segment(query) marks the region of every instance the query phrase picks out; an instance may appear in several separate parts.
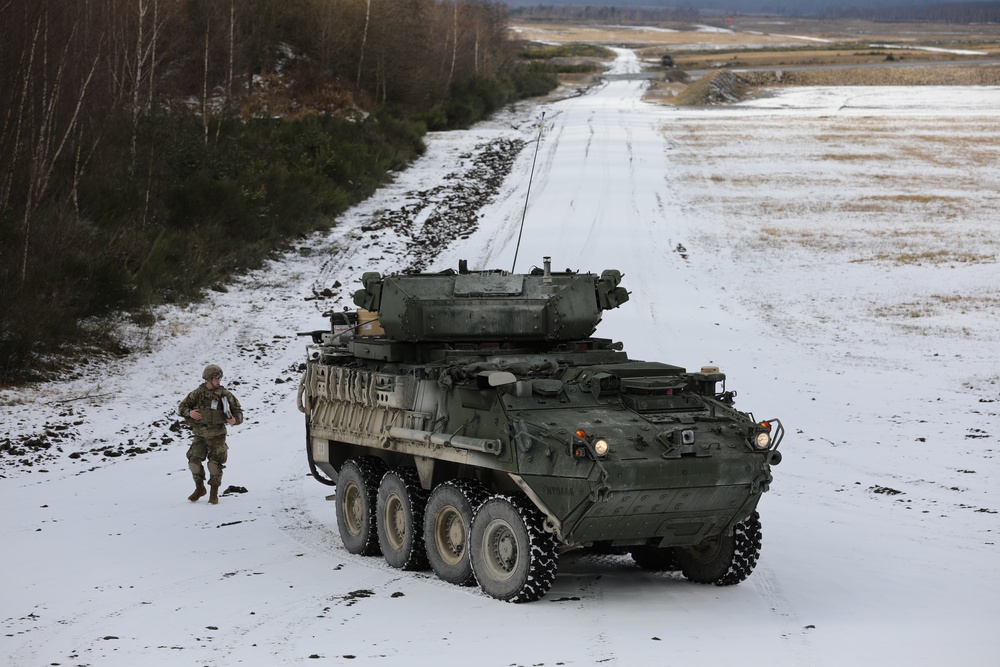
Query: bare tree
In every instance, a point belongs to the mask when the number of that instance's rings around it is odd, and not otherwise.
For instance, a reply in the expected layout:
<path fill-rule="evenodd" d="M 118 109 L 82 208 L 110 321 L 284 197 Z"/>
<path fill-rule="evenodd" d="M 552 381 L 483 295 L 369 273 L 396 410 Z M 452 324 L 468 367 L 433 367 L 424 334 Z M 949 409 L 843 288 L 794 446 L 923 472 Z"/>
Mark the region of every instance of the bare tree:
<path fill-rule="evenodd" d="M 156 78 L 155 74 L 155 70 L 157 63 L 157 46 L 159 41 L 160 27 L 160 4 L 159 0 L 153 0 L 152 34 L 150 41 L 150 48 L 149 69 L 148 84 L 147 111 L 152 108 L 154 101 L 154 94 Z"/>
<path fill-rule="evenodd" d="M 229 53 L 226 83 L 226 96 L 227 104 L 231 104 L 234 69 L 235 49 L 235 27 L 236 23 L 235 0 L 230 0 L 229 25 Z"/>
<path fill-rule="evenodd" d="M 137 140 L 139 119 L 142 109 L 140 105 L 141 85 L 144 75 L 144 69 L 147 47 L 144 43 L 146 15 L 149 10 L 148 0 L 136 0 L 137 23 L 136 36 L 136 44 L 134 54 L 135 66 L 132 91 L 132 136 L 130 146 L 130 151 L 132 158 L 132 167 L 134 168 L 137 146 Z"/>
<path fill-rule="evenodd" d="M 447 83 L 449 89 L 454 79 L 455 64 L 458 52 L 458 16 L 459 4 L 456 0 L 451 7 L 453 7 L 452 18 L 452 46 L 451 63 Z"/>
<path fill-rule="evenodd" d="M 365 18 L 360 47 L 359 51 L 357 80 L 356 87 L 360 89 L 361 85 L 361 79 L 363 67 L 371 15 L 371 4 L 372 0 L 365 0 Z"/>
<path fill-rule="evenodd" d="M 208 144 L 209 125 L 208 102 L 209 61 L 210 31 L 210 22 L 206 19 L 204 42 L 204 64 L 202 94 L 202 105 L 203 139 L 205 144 Z"/>
<path fill-rule="evenodd" d="M 2 133 L 0 137 L 7 148 L 7 152 L 12 164 L 19 164 L 24 148 L 24 134 L 27 123 L 29 96 L 32 84 L 32 73 L 35 68 L 35 60 L 38 56 L 39 48 L 45 17 L 43 13 L 39 13 L 33 27 L 29 22 L 29 16 L 24 16 L 25 33 L 31 35 L 30 42 L 21 50 L 15 72 L 20 75 L 20 81 L 11 80 L 12 88 L 20 82 L 20 93 L 16 94 L 11 90 L 13 98 L 7 108 Z M 5 170 L 5 178 L 0 187 L 0 209 L 6 209 L 10 206 L 12 189 L 16 174 L 14 169 Z"/>
<path fill-rule="evenodd" d="M 75 130 L 89 86 L 99 63 L 99 57 L 95 57 L 76 93 L 71 114 L 63 128 L 59 127 L 61 119 L 57 111 L 67 86 L 65 78 L 67 66 L 71 57 L 70 47 L 73 41 L 71 36 L 65 43 L 51 80 L 47 72 L 41 76 L 42 86 L 38 100 L 41 117 L 29 156 L 28 185 L 22 221 L 22 251 L 21 274 L 22 282 L 26 280 L 32 225 L 38 206 L 46 197 L 55 167 Z M 38 35 L 44 43 L 50 38 L 48 22 L 38 26 Z"/>

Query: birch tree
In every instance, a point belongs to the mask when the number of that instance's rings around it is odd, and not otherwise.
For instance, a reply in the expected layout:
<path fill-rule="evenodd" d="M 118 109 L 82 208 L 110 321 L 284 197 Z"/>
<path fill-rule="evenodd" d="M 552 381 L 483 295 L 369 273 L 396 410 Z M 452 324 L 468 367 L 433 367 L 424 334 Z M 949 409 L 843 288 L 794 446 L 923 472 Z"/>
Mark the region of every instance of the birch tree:
<path fill-rule="evenodd" d="M 369 27 L 371 16 L 371 6 L 372 0 L 365 0 L 365 15 L 359 51 L 356 85 L 357 90 L 361 88 L 361 80 L 365 55 L 365 49 L 367 44 Z"/>
<path fill-rule="evenodd" d="M 208 144 L 209 128 L 208 101 L 208 92 L 209 70 L 210 22 L 206 17 L 204 40 L 204 49 L 203 54 L 204 62 L 202 86 L 202 107 L 201 111 L 203 126 L 203 140 L 206 146 Z"/>
<path fill-rule="evenodd" d="M 450 88 L 454 78 L 455 65 L 458 52 L 458 13 L 459 3 L 456 1 L 452 3 L 452 44 L 451 63 L 447 80 L 447 87 Z"/>
<path fill-rule="evenodd" d="M 39 206 L 47 195 L 54 170 L 76 128 L 89 86 L 99 63 L 99 57 L 95 57 L 75 93 L 67 82 L 66 71 L 72 55 L 73 33 L 68 38 L 54 65 L 55 71 L 50 74 L 46 46 L 51 36 L 48 12 L 41 14 L 32 41 L 32 52 L 40 42 L 42 49 L 42 70 L 40 74 L 40 88 L 29 86 L 24 90 L 29 99 L 34 95 L 34 106 L 39 115 L 36 130 L 29 147 L 27 188 L 22 219 L 21 281 L 26 281 L 33 222 Z M 71 95 L 72 112 L 64 122 L 58 111 L 67 93 Z M 34 61 L 34 52 L 29 60 Z"/>

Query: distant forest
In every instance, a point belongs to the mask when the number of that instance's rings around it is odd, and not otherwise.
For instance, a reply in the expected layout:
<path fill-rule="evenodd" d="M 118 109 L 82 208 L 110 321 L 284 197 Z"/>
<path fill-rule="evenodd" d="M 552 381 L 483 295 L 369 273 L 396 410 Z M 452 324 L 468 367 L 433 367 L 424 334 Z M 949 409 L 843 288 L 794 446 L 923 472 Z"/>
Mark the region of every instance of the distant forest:
<path fill-rule="evenodd" d="M 705 17 L 698 9 L 687 7 L 659 7 L 652 3 L 644 6 L 587 4 L 583 5 L 567 3 L 522 5 L 513 2 L 510 11 L 511 18 L 522 20 L 539 20 L 594 21 L 635 25 L 650 24 L 661 22 L 696 22 Z"/>
<path fill-rule="evenodd" d="M 829 7 L 818 14 L 823 18 L 856 18 L 880 22 L 908 22 L 919 21 L 949 23 L 1000 23 L 1000 2 L 957 2 L 953 3 L 936 3 L 920 5 L 860 8 L 854 7 L 845 8 Z"/>
<path fill-rule="evenodd" d="M 754 14 L 796 17 L 831 18 L 852 18 L 884 22 L 926 21 L 952 23 L 1000 23 L 1000 1 L 972 2 L 957 0 L 953 2 L 918 2 L 903 0 L 797 0 L 793 3 L 770 0 L 625 0 L 598 2 L 587 0 L 550 0 L 546 2 L 531 2 L 527 0 L 508 0 L 512 17 L 520 18 L 616 21 L 630 23 L 657 21 L 697 21 L 732 14 Z"/>
<path fill-rule="evenodd" d="M 555 75 L 540 65 L 520 63 L 507 37 L 507 6 L 481 0 L 0 0 L 0 150 L 6 165 L 0 172 L 0 385 L 58 370 L 52 359 L 85 346 L 123 352 L 113 321 L 124 312 L 141 324 L 154 326 L 153 305 L 196 298 L 207 285 L 223 289 L 225 277 L 255 265 L 292 237 L 326 225 L 422 152 L 425 131 L 464 126 L 523 96 L 543 93 L 556 85 Z"/>

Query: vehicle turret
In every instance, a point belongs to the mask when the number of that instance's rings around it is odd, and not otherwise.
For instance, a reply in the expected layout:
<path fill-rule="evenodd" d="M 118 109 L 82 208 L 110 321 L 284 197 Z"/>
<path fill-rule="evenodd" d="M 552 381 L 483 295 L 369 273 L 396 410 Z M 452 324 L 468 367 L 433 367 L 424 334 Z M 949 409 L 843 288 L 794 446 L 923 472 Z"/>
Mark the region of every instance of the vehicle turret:
<path fill-rule="evenodd" d="M 378 321 L 387 338 L 398 341 L 418 342 L 503 341 L 566 341 L 589 337 L 596 329 L 603 311 L 615 308 L 628 300 L 628 293 L 620 284 L 623 275 L 618 270 L 604 270 L 600 276 L 569 271 L 552 273 L 550 259 L 546 257 L 542 268 L 523 275 L 501 271 L 469 271 L 463 261 L 458 272 L 448 270 L 440 273 L 382 276 L 375 271 L 362 275 L 363 288 L 354 294 L 354 303 L 365 311 L 378 313 Z"/>

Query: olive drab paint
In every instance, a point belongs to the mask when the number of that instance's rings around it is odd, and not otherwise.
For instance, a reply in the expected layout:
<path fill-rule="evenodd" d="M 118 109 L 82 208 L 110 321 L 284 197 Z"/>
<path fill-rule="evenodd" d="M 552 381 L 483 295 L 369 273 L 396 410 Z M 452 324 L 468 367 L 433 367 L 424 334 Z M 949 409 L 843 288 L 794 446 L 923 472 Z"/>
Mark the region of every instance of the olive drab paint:
<path fill-rule="evenodd" d="M 754 569 L 761 544 L 757 502 L 770 485 L 784 430 L 779 420 L 760 421 L 734 407 L 735 392 L 725 390 L 726 375 L 714 366 L 688 372 L 680 366 L 629 359 L 621 343 L 593 336 L 604 312 L 629 301 L 619 270 L 600 273 L 553 272 L 547 257 L 542 268 L 521 275 L 498 270 L 470 272 L 463 261 L 458 271 L 407 275 L 364 274 L 353 301 L 361 313 L 348 328 L 342 313 L 331 313 L 331 330 L 313 332 L 298 403 L 305 416 L 308 462 L 316 479 L 337 486 L 336 507 L 339 532 L 353 553 L 384 553 L 391 564 L 406 563 L 405 570 L 429 563 L 446 580 L 467 584 L 473 576 L 485 592 L 500 599 L 521 602 L 542 598 L 554 579 L 560 551 L 570 549 L 628 550 L 642 568 L 681 570 L 690 580 L 721 584 L 739 583 Z M 391 489 L 385 489 L 391 471 L 400 471 Z M 349 469 L 347 483 L 338 477 Z"/>

